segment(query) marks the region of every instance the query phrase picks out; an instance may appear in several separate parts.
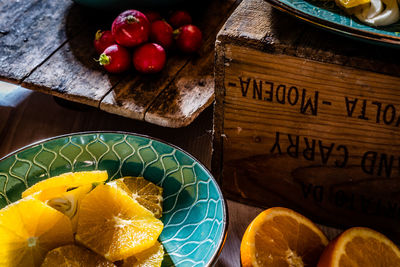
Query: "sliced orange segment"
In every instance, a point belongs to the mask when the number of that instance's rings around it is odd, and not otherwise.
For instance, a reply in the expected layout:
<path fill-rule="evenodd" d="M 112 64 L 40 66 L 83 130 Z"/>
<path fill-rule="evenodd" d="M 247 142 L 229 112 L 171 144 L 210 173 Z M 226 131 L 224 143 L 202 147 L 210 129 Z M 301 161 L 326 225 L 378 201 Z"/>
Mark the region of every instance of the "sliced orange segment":
<path fill-rule="evenodd" d="M 147 180 L 142 177 L 124 177 L 108 183 L 114 185 L 123 190 L 140 204 L 152 212 L 156 218 L 160 218 L 162 215 L 162 207 L 163 197 L 162 198 L 163 189 L 162 188 Z"/>
<path fill-rule="evenodd" d="M 80 203 L 84 196 L 90 192 L 94 188 L 94 184 L 86 184 L 71 190 L 65 192 L 63 187 L 47 188 L 42 191 L 33 194 L 32 197 L 44 202 L 51 207 L 61 212 L 70 218 L 72 225 L 73 231 L 76 232 L 78 215 Z"/>
<path fill-rule="evenodd" d="M 338 7 L 342 7 L 346 9 L 353 8 L 362 5 L 370 3 L 370 0 L 335 0 L 336 4 L 340 6 Z"/>
<path fill-rule="evenodd" d="M 66 187 L 64 186 L 59 186 L 51 188 L 46 188 L 40 191 L 34 193 L 28 196 L 34 198 L 43 202 L 45 202 L 54 197 L 62 194 L 66 192 Z"/>
<path fill-rule="evenodd" d="M 243 267 L 254 266 L 267 266 L 271 267 L 286 266 L 316 266 L 318 259 L 328 242 L 328 240 L 318 227 L 308 219 L 295 211 L 288 209 L 279 207 L 275 207 L 264 211 L 257 216 L 248 227 L 243 237 L 241 245 L 241 261 Z"/>
<path fill-rule="evenodd" d="M 59 247 L 48 252 L 45 258 L 41 267 L 55 267 L 53 266 L 62 267 L 72 267 L 76 266 L 93 267 L 100 267 L 98 266 L 107 267 L 115 267 L 116 265 L 97 254 L 87 249 L 80 246 L 74 245 L 68 245 Z"/>
<path fill-rule="evenodd" d="M 160 267 L 162 263 L 164 255 L 164 252 L 163 247 L 159 242 L 155 242 L 157 243 L 152 247 L 142 252 L 135 254 L 135 255 L 128 258 L 123 261 L 122 267 Z"/>
<path fill-rule="evenodd" d="M 52 177 L 45 180 L 40 181 L 24 191 L 22 194 L 22 198 L 33 194 L 39 191 L 46 189 L 57 187 L 63 187 L 65 192 L 70 189 L 78 187 L 86 184 L 99 183 L 104 183 L 108 179 L 108 175 L 106 171 L 85 171 L 83 172 L 65 173 L 58 176 Z"/>
<path fill-rule="evenodd" d="M 163 223 L 154 217 L 152 213 L 140 205 L 121 189 L 108 185 L 99 185 L 82 200 L 79 213 L 76 240 L 97 253 L 112 261 L 121 260 L 152 247 L 155 243 L 163 228 Z"/>
<path fill-rule="evenodd" d="M 47 252 L 52 249 L 63 245 L 73 243 L 74 241 L 70 219 L 60 212 L 33 198 L 26 198 L 9 205 L 0 211 L 0 266 L 40 266 Z"/>
<path fill-rule="evenodd" d="M 364 267 L 393 266 L 400 266 L 400 250 L 392 241 L 382 234 L 371 229 L 362 227 L 354 227 L 345 231 L 332 241 L 329 244 L 323 253 L 318 263 L 317 267 L 329 267 L 360 266 Z"/>

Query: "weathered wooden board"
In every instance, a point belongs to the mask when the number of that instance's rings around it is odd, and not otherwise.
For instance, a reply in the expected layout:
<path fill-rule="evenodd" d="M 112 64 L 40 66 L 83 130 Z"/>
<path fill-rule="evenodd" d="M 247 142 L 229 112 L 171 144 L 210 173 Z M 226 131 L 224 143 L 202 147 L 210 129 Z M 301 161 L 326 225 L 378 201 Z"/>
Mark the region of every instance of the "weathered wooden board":
<path fill-rule="evenodd" d="M 200 112 L 212 102 L 214 89 L 213 82 L 209 82 L 204 86 L 198 87 L 198 80 L 208 81 L 213 75 L 214 62 L 209 60 L 214 54 L 214 49 L 215 37 L 219 29 L 233 9 L 239 1 L 231 0 L 218 0 L 209 2 L 196 12 L 197 18 L 196 24 L 202 29 L 204 41 L 203 50 L 198 54 L 194 56 L 186 55 L 182 55 L 174 51 L 170 55 L 167 62 L 167 67 L 159 74 L 155 76 L 139 77 L 133 78 L 127 77 L 114 87 L 101 103 L 100 108 L 107 111 L 125 116 L 134 116 L 138 119 L 144 119 L 149 122 L 164 126 L 175 127 L 180 127 L 188 125 Z M 182 101 L 180 94 L 187 96 L 196 101 Z M 203 97 L 197 97 L 198 93 Z"/>
<path fill-rule="evenodd" d="M 71 32 L 76 32 L 75 26 L 71 25 L 78 16 L 86 19 L 83 23 L 78 34 L 71 36 L 68 41 L 62 46 L 47 60 L 34 71 L 30 76 L 23 80 L 22 84 L 24 87 L 33 89 L 73 101 L 82 103 L 98 107 L 102 98 L 109 92 L 112 87 L 120 81 L 122 75 L 115 75 L 109 74 L 103 70 L 95 60 L 97 56 L 93 50 L 93 36 L 97 28 L 105 27 L 105 21 L 111 20 L 110 16 L 98 16 L 94 10 L 86 9 L 76 5 L 72 5 L 71 10 L 72 14 L 68 16 L 65 28 Z"/>
<path fill-rule="evenodd" d="M 15 1 L 7 0 L 2 2 L 0 9 L 0 75 L 1 79 L 18 82 L 27 76 L 40 64 L 67 40 L 66 32 L 63 26 L 67 14 L 71 5 L 69 1 Z"/>
<path fill-rule="evenodd" d="M 113 19 L 121 10 L 91 10 L 75 4 L 70 0 L 54 2 L 49 0 L 39 1 L 19 1 L 5 0 L 0 3 L 0 79 L 17 83 L 26 87 L 77 102 L 97 107 L 108 112 L 168 127 L 183 127 L 192 122 L 200 112 L 213 102 L 214 83 L 208 80 L 213 76 L 213 61 L 209 61 L 214 50 L 202 49 L 208 53 L 193 56 L 181 54 L 173 51 L 169 53 L 166 68 L 158 75 L 141 75 L 133 70 L 120 75 L 112 75 L 105 72 L 94 60 L 97 56 L 92 46 L 92 39 L 96 30 L 109 28 Z M 231 0 L 220 0 L 216 1 L 207 1 L 200 6 L 194 6 L 195 25 L 199 25 L 204 34 L 205 46 L 213 43 L 219 28 L 239 1 Z M 159 99 L 163 95 L 168 95 L 168 102 L 159 103 Z M 178 83 L 174 82 L 175 78 L 186 81 L 197 80 L 194 82 Z M 198 87 L 198 80 L 206 80 L 205 86 Z M 210 64 L 207 68 L 203 66 Z"/>
<path fill-rule="evenodd" d="M 224 21 L 224 15 L 226 12 L 231 13 L 236 7 L 239 1 L 212 1 L 216 8 L 210 8 L 206 17 L 219 18 L 212 22 L 209 22 L 211 27 L 209 32 L 205 32 L 208 36 L 204 43 L 202 48 L 196 56 L 192 58 L 174 78 L 174 79 L 152 104 L 152 105 L 145 115 L 145 120 L 160 125 L 168 125 L 172 120 L 177 123 L 186 125 L 190 123 L 191 118 L 196 116 L 206 107 L 211 104 L 214 99 L 214 90 L 207 90 L 204 88 L 214 88 L 214 79 L 215 37 L 221 26 Z M 202 103 L 203 108 L 197 108 L 196 103 Z M 185 91 L 180 89 L 185 87 Z M 206 25 L 201 26 L 206 27 Z"/>
<path fill-rule="evenodd" d="M 224 192 L 231 198 L 263 206 L 281 205 L 293 208 L 322 223 L 345 227 L 357 225 L 371 227 L 390 234 L 395 239 L 400 240 L 400 231 L 397 226 L 400 218 L 400 62 L 395 50 L 365 44 L 320 31 L 271 9 L 265 2 L 257 0 L 244 0 L 227 22 L 217 38 L 215 130 L 213 170 L 220 180 Z M 283 32 L 282 24 L 291 31 Z"/>

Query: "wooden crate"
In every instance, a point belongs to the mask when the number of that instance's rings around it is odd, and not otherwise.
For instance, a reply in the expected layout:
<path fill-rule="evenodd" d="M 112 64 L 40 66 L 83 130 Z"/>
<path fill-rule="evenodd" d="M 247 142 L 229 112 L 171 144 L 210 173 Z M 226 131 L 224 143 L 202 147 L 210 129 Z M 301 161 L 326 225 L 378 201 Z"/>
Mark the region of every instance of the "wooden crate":
<path fill-rule="evenodd" d="M 340 36 L 309 25 L 276 10 L 262 0 L 244 0 L 228 20 L 217 36 L 216 47 L 216 99 L 214 125 L 215 132 L 213 162 L 213 172 L 219 180 L 223 191 L 228 198 L 263 206 L 284 206 L 296 209 L 320 223 L 342 227 L 357 226 L 368 226 L 390 234 L 393 239 L 400 240 L 400 230 L 398 226 L 400 212 L 400 50 L 372 45 Z"/>

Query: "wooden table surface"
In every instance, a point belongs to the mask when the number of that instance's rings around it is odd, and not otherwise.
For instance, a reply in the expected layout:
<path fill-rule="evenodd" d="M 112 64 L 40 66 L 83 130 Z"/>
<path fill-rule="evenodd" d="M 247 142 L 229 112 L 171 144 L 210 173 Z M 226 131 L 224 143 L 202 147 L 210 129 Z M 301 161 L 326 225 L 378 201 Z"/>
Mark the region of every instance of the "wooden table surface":
<path fill-rule="evenodd" d="M 86 106 L 81 107 L 60 105 L 52 96 L 24 89 L 15 85 L 0 82 L 0 158 L 17 149 L 36 141 L 50 137 L 69 133 L 94 130 L 118 130 L 144 134 L 164 140 L 180 147 L 193 155 L 209 168 L 211 164 L 211 156 L 212 120 L 213 110 L 210 106 L 191 124 L 187 127 L 177 129 L 165 128 L 144 122 L 128 119 Z M 216 266 L 227 266 L 231 267 L 240 266 L 240 244 L 242 236 L 247 226 L 262 209 L 245 205 L 228 199 L 229 224 L 227 240 Z M 329 237 L 335 236 L 339 230 L 322 227 Z"/>

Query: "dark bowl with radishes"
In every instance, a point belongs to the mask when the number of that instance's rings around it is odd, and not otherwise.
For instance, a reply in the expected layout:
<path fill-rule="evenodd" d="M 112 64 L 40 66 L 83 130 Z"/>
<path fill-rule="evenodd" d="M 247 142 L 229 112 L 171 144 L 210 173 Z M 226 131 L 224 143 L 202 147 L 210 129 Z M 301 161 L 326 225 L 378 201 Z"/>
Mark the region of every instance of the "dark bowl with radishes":
<path fill-rule="evenodd" d="M 94 8 L 104 9 L 107 8 L 128 8 L 134 6 L 136 7 L 141 6 L 139 7 L 155 8 L 168 6 L 175 5 L 179 3 L 188 2 L 184 0 L 72 0 L 75 2 L 82 5 Z"/>

